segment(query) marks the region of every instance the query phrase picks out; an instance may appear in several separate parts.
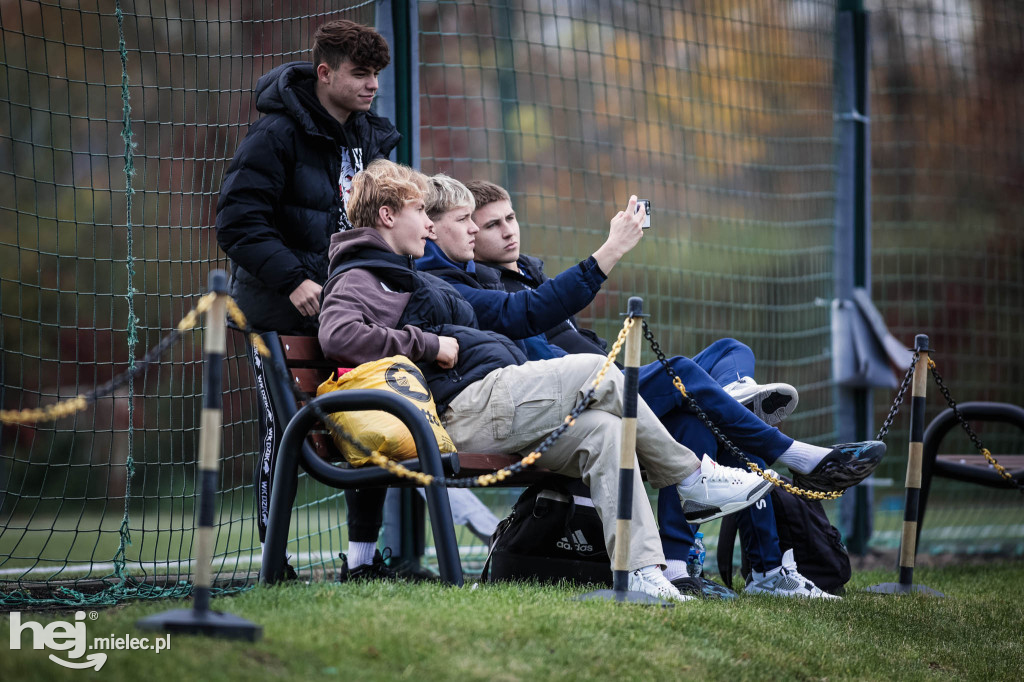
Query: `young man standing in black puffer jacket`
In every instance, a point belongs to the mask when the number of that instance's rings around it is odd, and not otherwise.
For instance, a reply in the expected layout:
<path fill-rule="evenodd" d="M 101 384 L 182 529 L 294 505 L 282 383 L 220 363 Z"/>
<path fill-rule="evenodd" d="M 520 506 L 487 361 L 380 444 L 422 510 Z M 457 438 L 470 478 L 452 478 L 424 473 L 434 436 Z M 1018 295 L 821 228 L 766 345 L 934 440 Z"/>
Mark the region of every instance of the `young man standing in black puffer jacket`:
<path fill-rule="evenodd" d="M 387 157 L 401 137 L 391 122 L 368 111 L 378 90 L 378 74 L 390 61 L 389 47 L 383 37 L 371 28 L 343 19 L 320 25 L 313 39 L 312 62 L 293 62 L 279 66 L 261 77 L 255 90 L 256 108 L 265 115 L 251 126 L 226 173 L 218 203 L 217 240 L 232 263 L 231 294 L 255 330 L 305 334 L 316 333 L 321 289 L 327 274 L 329 242 L 333 233 L 352 228 L 345 211 L 353 177 L 374 159 Z M 261 540 L 264 536 L 273 466 L 283 425 L 273 412 L 266 391 L 265 367 L 250 349 L 261 405 L 261 450 L 258 474 L 258 524 Z"/>

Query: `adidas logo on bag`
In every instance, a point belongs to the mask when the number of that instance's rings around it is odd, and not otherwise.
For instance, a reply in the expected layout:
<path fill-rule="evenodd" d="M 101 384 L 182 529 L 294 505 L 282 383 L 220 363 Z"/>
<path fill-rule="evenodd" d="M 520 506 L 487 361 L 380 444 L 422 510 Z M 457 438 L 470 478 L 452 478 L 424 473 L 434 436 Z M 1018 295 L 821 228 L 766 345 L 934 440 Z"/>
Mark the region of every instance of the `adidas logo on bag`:
<path fill-rule="evenodd" d="M 586 539 L 581 529 L 577 530 L 572 533 L 573 539 L 573 544 L 564 535 L 556 544 L 556 546 L 565 550 L 581 552 L 593 552 L 593 547 Z"/>

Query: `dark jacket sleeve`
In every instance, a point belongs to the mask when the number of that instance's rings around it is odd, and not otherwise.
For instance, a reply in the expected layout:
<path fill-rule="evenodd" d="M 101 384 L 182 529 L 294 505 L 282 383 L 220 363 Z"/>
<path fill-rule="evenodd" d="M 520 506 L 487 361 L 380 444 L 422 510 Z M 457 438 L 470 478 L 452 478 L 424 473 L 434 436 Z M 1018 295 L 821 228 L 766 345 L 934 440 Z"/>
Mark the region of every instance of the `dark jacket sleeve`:
<path fill-rule="evenodd" d="M 450 280 L 462 296 L 474 307 L 480 328 L 498 332 L 514 339 L 520 339 L 539 334 L 565 320 L 591 303 L 606 278 L 597 266 L 596 261 L 591 257 L 548 281 L 536 289 L 509 293 L 470 286 L 457 276 L 449 278 L 447 269 L 438 270 L 433 273 Z"/>
<path fill-rule="evenodd" d="M 549 343 L 557 346 L 569 353 L 590 353 L 605 354 L 608 348 L 607 343 L 590 329 L 580 327 L 575 317 L 571 316 L 559 324 L 544 332 Z M 522 254 L 520 266 L 534 282 L 542 284 L 549 279 L 543 269 L 543 261 L 538 258 Z M 498 277 L 502 277 L 503 272 L 498 272 Z"/>
<path fill-rule="evenodd" d="M 307 276 L 299 260 L 285 242 L 285 237 L 274 225 L 275 210 L 286 185 L 286 176 L 293 164 L 293 146 L 280 138 L 271 125 L 253 127 L 240 145 L 225 177 L 218 203 L 216 230 L 218 242 L 231 260 L 272 289 L 283 294 L 291 293 Z"/>

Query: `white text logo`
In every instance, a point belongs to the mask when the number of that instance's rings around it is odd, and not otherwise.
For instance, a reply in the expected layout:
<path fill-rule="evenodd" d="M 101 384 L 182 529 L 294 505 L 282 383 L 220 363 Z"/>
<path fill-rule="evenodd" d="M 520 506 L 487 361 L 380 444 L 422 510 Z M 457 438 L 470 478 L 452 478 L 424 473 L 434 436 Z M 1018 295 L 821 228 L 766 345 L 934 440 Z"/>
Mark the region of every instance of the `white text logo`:
<path fill-rule="evenodd" d="M 144 650 L 153 650 L 157 653 L 170 649 L 170 634 L 153 638 L 152 643 L 148 637 L 141 638 L 126 636 L 118 637 L 114 635 L 94 638 L 91 645 L 88 644 L 85 625 L 86 611 L 77 611 L 74 615 L 74 622 L 55 621 L 46 625 L 32 621 L 22 622 L 20 612 L 11 612 L 9 644 L 11 650 L 22 649 L 23 634 L 27 631 L 31 634 L 31 649 L 49 649 L 66 653 L 67 659 L 49 653 L 49 659 L 62 666 L 73 669 L 93 668 L 98 671 L 107 661 L 107 653 L 90 653 L 81 660 L 87 649 Z M 87 616 L 94 621 L 98 616 L 94 610 Z"/>

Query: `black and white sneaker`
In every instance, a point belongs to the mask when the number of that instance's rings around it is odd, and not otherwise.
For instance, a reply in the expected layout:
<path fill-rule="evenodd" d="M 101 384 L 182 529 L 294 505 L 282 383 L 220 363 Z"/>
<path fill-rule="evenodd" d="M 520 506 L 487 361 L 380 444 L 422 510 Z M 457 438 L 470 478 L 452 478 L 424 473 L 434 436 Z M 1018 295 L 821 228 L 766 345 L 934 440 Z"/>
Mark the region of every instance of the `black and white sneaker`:
<path fill-rule="evenodd" d="M 681 594 L 697 596 L 706 599 L 734 599 L 738 597 L 737 593 L 722 585 L 704 577 L 693 577 L 685 576 L 671 581 L 671 584 L 677 588 Z"/>
<path fill-rule="evenodd" d="M 863 481 L 877 468 L 886 451 L 886 445 L 880 441 L 864 441 L 862 442 L 834 445 L 829 454 L 825 456 L 811 472 L 804 474 L 793 472 L 793 482 L 797 487 L 820 492 L 830 492 L 844 490 Z"/>
<path fill-rule="evenodd" d="M 347 560 L 347 556 L 343 553 L 339 555 L 343 561 L 342 566 L 337 578 L 337 582 L 351 582 L 377 580 L 393 581 L 397 579 L 396 572 L 388 566 L 387 561 L 390 557 L 391 552 L 390 548 L 385 548 L 386 557 L 379 550 L 375 550 L 374 556 L 371 563 L 358 566 L 350 569 Z"/>
<path fill-rule="evenodd" d="M 782 556 L 782 565 L 764 573 L 752 571 L 749 581 L 745 588 L 744 592 L 748 594 L 766 594 L 771 596 L 790 597 L 830 600 L 841 600 L 841 597 L 825 592 L 819 588 L 810 580 L 798 572 L 792 549 L 788 549 Z"/>
<path fill-rule="evenodd" d="M 752 472 L 718 464 L 705 454 L 702 459 L 699 479 L 689 487 L 678 483 L 677 489 L 687 523 L 700 524 L 740 510 L 752 505 L 769 493 L 772 484 Z"/>
<path fill-rule="evenodd" d="M 768 424 L 774 426 L 781 422 L 795 410 L 799 399 L 797 390 L 791 385 L 784 383 L 759 384 L 750 377 L 741 377 L 740 379 L 723 387 L 722 389 L 741 404 L 746 406 L 757 416 Z"/>

